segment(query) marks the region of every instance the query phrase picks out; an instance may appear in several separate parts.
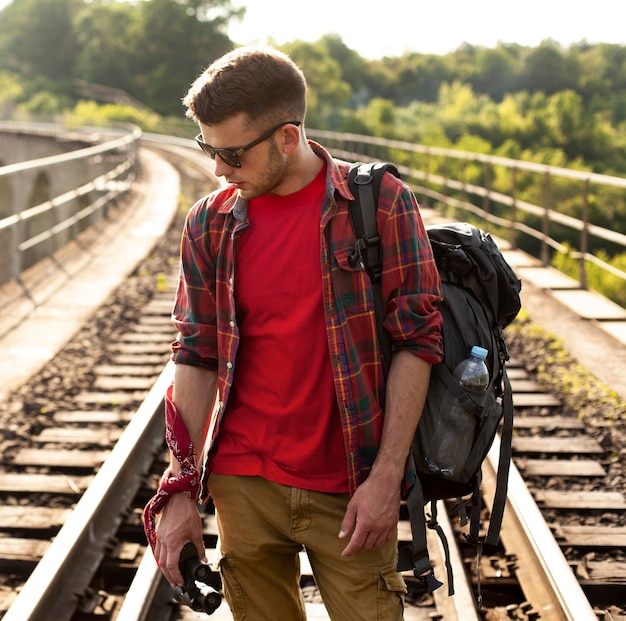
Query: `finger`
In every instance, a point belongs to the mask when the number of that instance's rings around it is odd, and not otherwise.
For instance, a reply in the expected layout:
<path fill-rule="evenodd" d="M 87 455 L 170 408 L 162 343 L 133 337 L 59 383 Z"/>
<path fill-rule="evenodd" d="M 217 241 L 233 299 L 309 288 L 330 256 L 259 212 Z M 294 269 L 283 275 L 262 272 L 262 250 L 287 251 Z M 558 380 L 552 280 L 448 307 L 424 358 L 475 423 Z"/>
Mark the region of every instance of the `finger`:
<path fill-rule="evenodd" d="M 371 546 L 366 549 L 376 549 L 382 546 L 390 540 L 387 532 L 381 532 L 373 536 L 367 543 Z"/>
<path fill-rule="evenodd" d="M 363 549 L 366 539 L 368 533 L 361 528 L 357 525 L 350 539 L 348 545 L 344 549 L 342 553 L 342 557 L 346 557 L 356 553 Z"/>
<path fill-rule="evenodd" d="M 348 556 L 366 550 L 372 550 L 382 546 L 391 540 L 394 535 L 395 529 L 387 530 L 365 530 L 365 528 L 359 529 L 358 526 L 341 556 Z"/>
<path fill-rule="evenodd" d="M 356 511 L 350 502 L 347 507 L 346 512 L 342 521 L 339 534 L 339 538 L 342 539 L 348 536 L 350 532 L 352 532 L 356 525 Z"/>
<path fill-rule="evenodd" d="M 161 570 L 165 578 L 170 585 L 174 586 L 172 580 L 167 563 L 167 552 L 165 547 L 161 546 L 159 558 L 158 562 Z"/>
<path fill-rule="evenodd" d="M 384 543 L 384 535 L 377 531 L 369 531 L 363 543 L 362 550 L 371 550 L 375 549 Z"/>
<path fill-rule="evenodd" d="M 180 552 L 176 554 L 168 554 L 165 567 L 164 574 L 172 587 L 184 585 L 184 580 L 179 568 L 179 560 Z"/>

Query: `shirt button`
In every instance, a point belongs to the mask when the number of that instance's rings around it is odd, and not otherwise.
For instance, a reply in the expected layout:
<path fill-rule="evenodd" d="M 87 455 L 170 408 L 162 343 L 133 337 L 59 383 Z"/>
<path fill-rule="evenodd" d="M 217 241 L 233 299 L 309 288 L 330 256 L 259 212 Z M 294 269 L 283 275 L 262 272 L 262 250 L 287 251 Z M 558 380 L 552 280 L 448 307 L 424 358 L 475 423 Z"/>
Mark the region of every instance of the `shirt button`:
<path fill-rule="evenodd" d="M 229 323 L 230 327 L 234 327 L 233 328 L 235 327 L 235 322 L 231 320 Z"/>
<path fill-rule="evenodd" d="M 228 361 L 226 364 L 226 367 L 229 369 L 231 369 L 233 365 L 232 366 L 232 362 Z"/>

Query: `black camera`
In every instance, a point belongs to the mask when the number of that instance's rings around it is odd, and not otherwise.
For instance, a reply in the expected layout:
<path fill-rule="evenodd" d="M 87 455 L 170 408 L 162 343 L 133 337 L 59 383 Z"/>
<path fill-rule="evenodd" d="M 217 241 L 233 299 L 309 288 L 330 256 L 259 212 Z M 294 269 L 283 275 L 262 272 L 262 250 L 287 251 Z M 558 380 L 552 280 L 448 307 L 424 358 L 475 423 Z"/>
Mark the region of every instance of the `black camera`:
<path fill-rule="evenodd" d="M 175 586 L 174 593 L 175 599 L 198 612 L 204 612 L 210 615 L 221 605 L 222 596 L 211 582 L 212 571 L 209 565 L 199 560 L 195 547 L 190 541 L 182 549 L 179 561 L 179 567 L 185 582 L 184 587 Z"/>

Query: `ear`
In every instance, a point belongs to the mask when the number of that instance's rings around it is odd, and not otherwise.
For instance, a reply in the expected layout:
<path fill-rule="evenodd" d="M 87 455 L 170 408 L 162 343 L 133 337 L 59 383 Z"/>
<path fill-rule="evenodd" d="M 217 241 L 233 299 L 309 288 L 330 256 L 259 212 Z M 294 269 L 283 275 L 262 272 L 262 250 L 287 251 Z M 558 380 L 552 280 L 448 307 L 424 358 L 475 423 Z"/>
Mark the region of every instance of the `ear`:
<path fill-rule="evenodd" d="M 287 156 L 295 153 L 302 140 L 301 128 L 291 124 L 281 127 L 282 146 L 282 150 Z"/>

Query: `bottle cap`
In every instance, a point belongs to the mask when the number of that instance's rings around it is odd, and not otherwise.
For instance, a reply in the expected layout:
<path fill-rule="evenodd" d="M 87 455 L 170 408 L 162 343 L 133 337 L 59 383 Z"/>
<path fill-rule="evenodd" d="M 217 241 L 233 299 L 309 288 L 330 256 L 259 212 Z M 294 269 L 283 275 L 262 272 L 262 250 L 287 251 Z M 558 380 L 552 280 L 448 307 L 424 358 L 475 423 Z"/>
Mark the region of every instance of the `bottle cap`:
<path fill-rule="evenodd" d="M 488 351 L 488 350 L 482 347 L 478 346 L 473 346 L 471 350 L 471 355 L 481 359 L 485 359 L 487 357 Z"/>

